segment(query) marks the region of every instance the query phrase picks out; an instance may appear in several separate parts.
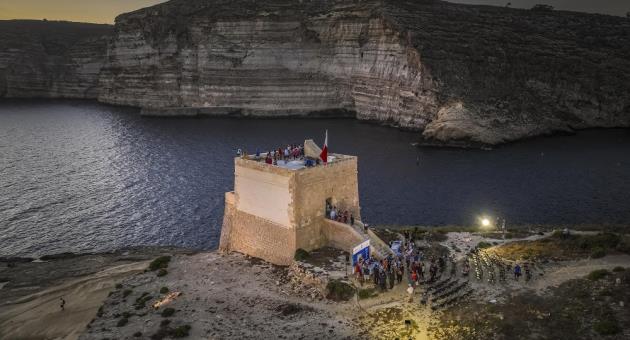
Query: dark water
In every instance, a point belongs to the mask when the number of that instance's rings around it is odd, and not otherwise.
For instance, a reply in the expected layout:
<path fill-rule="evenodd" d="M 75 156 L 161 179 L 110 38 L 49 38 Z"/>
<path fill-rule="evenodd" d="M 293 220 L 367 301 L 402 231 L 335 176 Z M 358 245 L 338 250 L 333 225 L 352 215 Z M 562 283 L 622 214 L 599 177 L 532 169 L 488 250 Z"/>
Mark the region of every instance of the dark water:
<path fill-rule="evenodd" d="M 225 192 L 233 188 L 233 153 L 239 146 L 252 150 L 300 141 L 311 136 L 321 143 L 325 129 L 329 129 L 331 151 L 358 155 L 362 213 L 365 221 L 372 224 L 420 224 L 424 225 L 473 224 L 481 213 L 504 215 L 512 223 L 630 223 L 630 133 L 626 130 L 585 131 L 573 136 L 534 139 L 490 151 L 425 148 L 412 147 L 416 134 L 348 120 L 288 120 L 172 119 L 140 118 L 135 110 L 105 106 L 89 102 L 0 102 L 0 255 L 29 255 L 62 252 L 100 251 L 135 245 L 172 245 L 210 249 L 218 244 Z"/>

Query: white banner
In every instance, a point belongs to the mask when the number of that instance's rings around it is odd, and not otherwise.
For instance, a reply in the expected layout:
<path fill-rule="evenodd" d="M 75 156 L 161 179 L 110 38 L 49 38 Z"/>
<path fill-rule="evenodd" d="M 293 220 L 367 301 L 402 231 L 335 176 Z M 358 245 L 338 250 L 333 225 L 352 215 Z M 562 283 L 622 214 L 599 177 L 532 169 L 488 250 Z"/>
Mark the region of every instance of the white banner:
<path fill-rule="evenodd" d="M 369 239 L 354 247 L 353 250 L 353 255 L 361 251 L 362 249 L 369 248 L 370 244 L 370 240 Z"/>

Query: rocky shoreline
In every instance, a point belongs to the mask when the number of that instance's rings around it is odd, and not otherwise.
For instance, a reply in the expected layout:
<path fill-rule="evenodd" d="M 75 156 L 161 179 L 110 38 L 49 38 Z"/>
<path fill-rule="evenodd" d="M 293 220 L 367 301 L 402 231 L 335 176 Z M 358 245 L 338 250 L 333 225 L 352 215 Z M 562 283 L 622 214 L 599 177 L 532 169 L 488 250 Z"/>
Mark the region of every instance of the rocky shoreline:
<path fill-rule="evenodd" d="M 241 1 L 174 0 L 117 17 L 116 26 L 55 22 L 23 21 L 0 21 L 0 41 L 10 47 L 0 51 L 0 98 L 92 98 L 104 103 L 140 107 L 144 115 L 170 116 L 233 115 L 251 117 L 340 115 L 421 132 L 423 140 L 450 145 L 495 145 L 537 136 L 588 128 L 630 127 L 630 52 L 627 48 L 630 20 L 618 17 L 559 11 L 541 12 L 500 7 L 463 5 L 439 1 L 376 1 L 320 0 L 301 3 L 287 0 Z"/>

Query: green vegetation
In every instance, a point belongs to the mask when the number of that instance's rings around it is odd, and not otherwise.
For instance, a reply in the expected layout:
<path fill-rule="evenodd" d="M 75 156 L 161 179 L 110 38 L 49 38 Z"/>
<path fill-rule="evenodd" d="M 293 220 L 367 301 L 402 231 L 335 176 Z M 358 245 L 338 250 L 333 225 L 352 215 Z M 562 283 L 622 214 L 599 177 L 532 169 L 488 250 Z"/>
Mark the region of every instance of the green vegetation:
<path fill-rule="evenodd" d="M 167 294 L 169 292 L 169 288 L 167 287 L 162 287 L 160 290 L 160 294 Z"/>
<path fill-rule="evenodd" d="M 596 281 L 601 279 L 611 274 L 610 273 L 608 270 L 604 269 L 598 269 L 600 270 L 595 270 L 588 274 L 587 278 L 592 281 Z"/>
<path fill-rule="evenodd" d="M 616 266 L 618 267 L 613 268 L 613 272 L 621 272 L 625 271 L 625 268 L 620 266 Z"/>
<path fill-rule="evenodd" d="M 580 235 L 572 238 L 577 239 L 578 244 L 581 249 L 588 250 L 588 249 L 593 250 L 600 248 L 604 250 L 614 249 L 621 244 L 622 240 L 621 236 L 619 234 L 609 233 L 601 233 L 594 235 Z"/>
<path fill-rule="evenodd" d="M 99 306 L 99 308 L 96 315 L 98 316 L 96 317 L 102 317 L 104 312 L 103 307 L 102 305 L 100 308 Z"/>
<path fill-rule="evenodd" d="M 138 310 L 143 309 L 148 301 L 149 301 L 153 298 L 148 292 L 144 292 L 141 296 L 137 298 L 134 305 L 135 305 L 135 309 Z"/>
<path fill-rule="evenodd" d="M 131 289 L 127 289 L 123 291 L 123 298 L 125 298 L 129 296 L 132 292 L 132 290 Z"/>
<path fill-rule="evenodd" d="M 338 301 L 347 301 L 354 296 L 355 291 L 352 286 L 340 280 L 330 280 L 327 285 L 327 289 L 328 293 L 327 298 L 331 300 Z"/>
<path fill-rule="evenodd" d="M 550 237 L 534 241 L 518 241 L 509 243 L 493 249 L 500 255 L 507 258 L 516 260 L 523 259 L 547 259 L 552 258 L 558 260 L 563 260 L 589 257 L 594 258 L 598 258 L 615 253 L 626 253 L 630 254 L 630 239 L 626 236 L 619 234 L 609 232 L 594 234 L 577 234 L 563 235 L 561 231 L 557 231 Z"/>
<path fill-rule="evenodd" d="M 531 9 L 532 11 L 539 12 L 550 12 L 554 10 L 554 7 L 550 5 L 546 4 L 535 4 Z"/>
<path fill-rule="evenodd" d="M 161 327 L 165 327 L 169 325 L 171 322 L 171 320 L 167 319 L 165 319 L 161 321 L 160 325 Z"/>
<path fill-rule="evenodd" d="M 156 275 L 159 277 L 162 277 L 168 274 L 168 271 L 165 269 L 159 269 Z"/>
<path fill-rule="evenodd" d="M 173 328 L 168 327 L 170 323 L 166 323 L 162 322 L 161 326 L 157 332 L 151 336 L 151 340 L 161 340 L 168 337 L 177 338 L 181 338 L 189 336 L 189 333 L 191 329 L 191 325 L 183 325 Z"/>
<path fill-rule="evenodd" d="M 124 286 L 120 283 L 119 283 L 115 285 L 116 290 L 117 289 L 120 289 Z"/>
<path fill-rule="evenodd" d="M 125 326 L 128 322 L 128 319 L 126 318 L 121 318 L 117 323 L 117 327 L 121 327 Z"/>
<path fill-rule="evenodd" d="M 365 289 L 359 289 L 358 293 L 358 297 L 361 299 L 365 299 L 376 296 L 378 295 L 375 288 L 367 288 Z"/>
<path fill-rule="evenodd" d="M 478 243 L 477 246 L 479 249 L 483 249 L 487 248 L 492 247 L 492 244 L 488 242 L 482 241 Z"/>
<path fill-rule="evenodd" d="M 175 314 L 175 309 L 171 308 L 167 308 L 163 310 L 161 314 L 162 317 L 169 317 Z"/>
<path fill-rule="evenodd" d="M 183 325 L 174 329 L 171 334 L 174 338 L 181 338 L 189 336 L 189 331 L 191 330 L 191 326 L 189 325 Z"/>
<path fill-rule="evenodd" d="M 127 318 L 131 317 L 131 313 L 124 311 L 126 312 L 123 312 L 122 316 L 125 318 Z"/>
<path fill-rule="evenodd" d="M 142 336 L 142 332 L 138 331 L 139 332 L 136 332 L 132 335 L 137 338 Z"/>
<path fill-rule="evenodd" d="M 164 269 L 168 268 L 168 266 L 171 260 L 171 256 L 161 256 L 152 261 L 149 266 L 149 270 L 151 271 L 155 271 L 159 269 Z"/>
<path fill-rule="evenodd" d="M 612 335 L 617 334 L 621 332 L 621 328 L 617 320 L 610 314 L 607 319 L 600 320 L 593 325 L 594 330 L 598 333 L 602 335 Z"/>
<path fill-rule="evenodd" d="M 310 254 L 305 250 L 300 248 L 298 249 L 297 249 L 294 256 L 294 260 L 299 261 L 303 261 L 309 258 Z"/>
<path fill-rule="evenodd" d="M 606 256 L 606 250 L 605 250 L 601 247 L 596 247 L 591 250 L 591 255 L 590 253 L 591 258 L 601 258 L 605 256 Z"/>

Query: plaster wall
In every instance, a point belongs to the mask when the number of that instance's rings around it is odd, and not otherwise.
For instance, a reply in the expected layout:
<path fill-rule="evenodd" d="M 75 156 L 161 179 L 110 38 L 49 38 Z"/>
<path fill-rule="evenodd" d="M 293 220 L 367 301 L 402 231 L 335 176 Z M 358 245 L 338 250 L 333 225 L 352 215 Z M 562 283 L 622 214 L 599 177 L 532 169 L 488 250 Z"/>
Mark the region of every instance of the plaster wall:
<path fill-rule="evenodd" d="M 291 228 L 291 222 L 290 213 L 292 200 L 289 186 L 291 175 L 267 170 L 274 167 L 268 166 L 261 169 L 244 166 L 237 162 L 235 169 L 235 184 L 236 206 L 237 210 L 265 219 L 283 226 L 287 228 Z"/>

